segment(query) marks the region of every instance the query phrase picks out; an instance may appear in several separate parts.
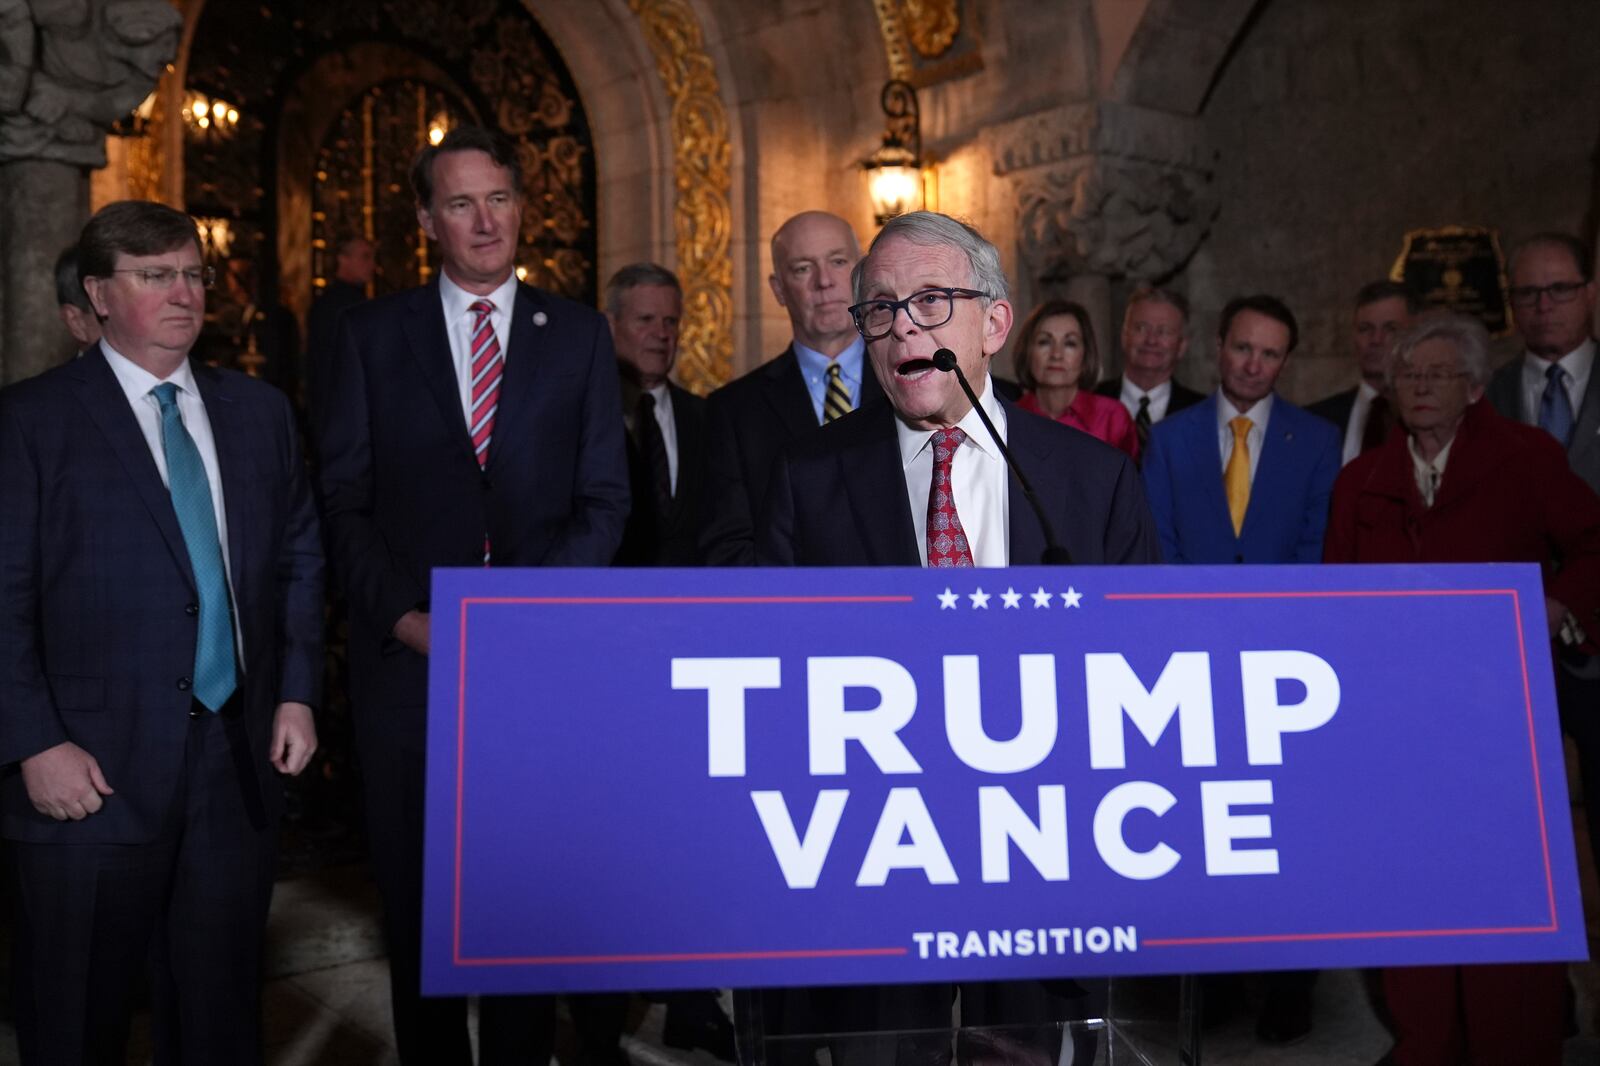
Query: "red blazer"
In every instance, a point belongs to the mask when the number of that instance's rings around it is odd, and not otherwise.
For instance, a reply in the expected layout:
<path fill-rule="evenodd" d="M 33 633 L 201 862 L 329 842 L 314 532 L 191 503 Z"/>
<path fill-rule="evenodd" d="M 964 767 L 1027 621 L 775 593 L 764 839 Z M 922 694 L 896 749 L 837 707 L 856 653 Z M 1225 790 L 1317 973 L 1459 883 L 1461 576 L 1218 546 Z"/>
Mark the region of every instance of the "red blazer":
<path fill-rule="evenodd" d="M 1135 425 L 1120 400 L 1108 398 L 1080 388 L 1072 402 L 1056 421 L 1090 435 L 1120 449 L 1136 462 L 1139 458 L 1139 445 Z M 1024 392 L 1017 402 L 1021 408 L 1047 418 L 1051 417 L 1040 407 L 1035 391 Z"/>
<path fill-rule="evenodd" d="M 1406 432 L 1392 433 L 1385 444 L 1360 456 L 1344 468 L 1335 483 L 1324 549 L 1325 561 L 1373 563 L 1446 562 L 1537 562 L 1543 570 L 1546 593 L 1568 607 L 1593 638 L 1600 630 L 1600 497 L 1572 472 L 1560 444 L 1542 430 L 1502 418 L 1482 400 L 1468 408 L 1455 438 L 1433 507 L 1425 508 L 1416 485 Z"/>

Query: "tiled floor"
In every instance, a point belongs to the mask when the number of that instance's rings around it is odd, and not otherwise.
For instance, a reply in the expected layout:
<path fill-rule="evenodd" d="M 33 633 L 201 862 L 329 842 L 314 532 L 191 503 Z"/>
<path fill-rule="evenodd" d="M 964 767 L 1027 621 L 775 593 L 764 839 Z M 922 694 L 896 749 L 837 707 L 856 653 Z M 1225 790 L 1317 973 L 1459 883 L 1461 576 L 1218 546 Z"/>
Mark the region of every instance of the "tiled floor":
<path fill-rule="evenodd" d="M 361 868 L 340 868 L 282 882 L 275 893 L 269 935 L 264 1012 L 268 1066 L 399 1066 L 391 1041 L 386 968 L 378 935 L 376 897 Z M 1323 974 L 1316 989 L 1316 1028 L 1310 1037 L 1292 1048 L 1272 1049 L 1256 1045 L 1247 1011 L 1230 1025 L 1205 1034 L 1203 1062 L 1214 1066 L 1371 1066 L 1389 1046 L 1389 1038 L 1369 1008 L 1357 971 L 1336 971 Z M 691 1057 L 662 1047 L 659 1038 L 662 1010 L 658 1005 L 645 1014 L 637 1030 L 625 1039 L 625 1047 L 636 1066 L 715 1066 L 716 1060 L 700 1052 Z M 1592 963 L 1574 969 L 1588 1033 L 1569 1040 L 1566 1066 L 1593 1066 L 1600 1061 L 1600 1040 L 1593 1031 L 1600 1009 L 1600 969 Z M 10 1028 L 0 1024 L 0 1066 L 13 1066 L 18 1060 Z M 148 1039 L 142 1027 L 136 1027 L 129 1061 L 148 1062 Z M 1176 1062 L 1170 1053 L 1154 1061 Z M 1132 1060 L 1119 1056 L 1113 1066 Z"/>

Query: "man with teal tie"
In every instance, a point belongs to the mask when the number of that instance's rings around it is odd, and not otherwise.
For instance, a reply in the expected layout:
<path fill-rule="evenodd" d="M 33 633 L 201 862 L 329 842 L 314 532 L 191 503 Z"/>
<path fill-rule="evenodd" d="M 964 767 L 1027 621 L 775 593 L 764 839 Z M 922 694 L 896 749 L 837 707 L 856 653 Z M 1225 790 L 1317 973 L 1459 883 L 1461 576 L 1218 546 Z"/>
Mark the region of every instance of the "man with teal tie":
<path fill-rule="evenodd" d="M 15 990 L 19 1047 L 26 1064 L 121 1063 L 135 979 L 150 963 L 157 1062 L 260 1063 L 259 968 L 282 796 L 275 775 L 300 773 L 317 745 L 312 715 L 321 675 L 321 542 L 289 404 L 281 392 L 241 375 L 189 363 L 210 279 L 192 219 L 160 204 L 127 201 L 110 205 L 90 220 L 79 243 L 79 272 L 104 334 L 80 359 L 0 392 L 0 774 L 0 830 L 10 843 L 17 904 Z"/>

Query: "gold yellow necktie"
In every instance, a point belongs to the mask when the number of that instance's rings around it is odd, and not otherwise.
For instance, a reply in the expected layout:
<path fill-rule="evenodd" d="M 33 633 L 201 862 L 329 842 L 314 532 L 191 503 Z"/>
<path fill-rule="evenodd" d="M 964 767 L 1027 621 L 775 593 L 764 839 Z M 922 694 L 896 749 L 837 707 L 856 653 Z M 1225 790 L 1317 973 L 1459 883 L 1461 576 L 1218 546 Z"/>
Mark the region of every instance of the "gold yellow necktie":
<path fill-rule="evenodd" d="M 1229 424 L 1234 436 L 1233 448 L 1224 472 L 1225 489 L 1231 518 L 1236 537 L 1241 533 L 1249 501 L 1251 481 L 1250 476 L 1250 458 L 1248 444 L 1248 434 L 1253 424 L 1250 419 L 1240 416 L 1231 420 Z"/>

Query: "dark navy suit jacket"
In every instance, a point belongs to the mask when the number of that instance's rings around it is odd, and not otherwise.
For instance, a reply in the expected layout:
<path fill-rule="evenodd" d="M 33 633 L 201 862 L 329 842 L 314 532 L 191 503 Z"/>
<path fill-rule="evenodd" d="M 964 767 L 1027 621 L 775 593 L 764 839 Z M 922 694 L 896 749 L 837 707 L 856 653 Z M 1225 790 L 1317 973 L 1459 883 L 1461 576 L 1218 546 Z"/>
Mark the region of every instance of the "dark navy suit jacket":
<path fill-rule="evenodd" d="M 758 555 L 763 565 L 920 566 L 921 562 L 896 433 L 894 411 L 887 401 L 879 401 L 792 443 L 776 466 L 758 541 Z M 1077 565 L 1159 563 L 1157 538 L 1134 465 L 1124 453 L 1078 431 L 1029 413 L 1003 400 L 1007 417 L 1007 444 L 1035 490 L 1060 541 Z M 1037 565 L 1046 547 L 1044 531 L 1014 475 L 1009 478 L 1009 559 L 1012 565 Z"/>
<path fill-rule="evenodd" d="M 1225 494 L 1217 421 L 1216 394 L 1154 425 L 1142 466 L 1147 495 L 1161 536 L 1163 556 L 1167 562 L 1192 564 L 1320 562 L 1332 487 L 1341 465 L 1342 434 L 1328 422 L 1289 403 L 1280 396 L 1274 399 L 1241 533 L 1235 536 Z"/>
<path fill-rule="evenodd" d="M 791 441 L 818 430 L 818 419 L 792 346 L 776 358 L 715 391 L 707 401 L 707 495 L 700 541 L 702 560 L 708 565 L 751 565 L 755 563 L 755 524 L 763 513 L 773 465 L 782 449 Z M 864 355 L 859 407 L 865 407 L 884 396 L 869 357 Z"/>
<path fill-rule="evenodd" d="M 0 391 L 0 765 L 0 826 L 9 839 L 50 843 L 137 843 L 155 838 L 183 772 L 197 629 L 197 592 L 176 512 L 125 394 L 97 344 L 73 362 Z M 195 365 L 195 377 L 215 438 L 227 519 L 229 566 L 244 652 L 236 735 L 243 737 L 269 819 L 282 799 L 268 760 L 272 713 L 280 701 L 320 702 L 323 554 L 290 404 L 277 389 L 231 371 Z M 58 822 L 32 810 L 15 763 L 68 739 L 93 754 L 114 791 L 97 813 L 80 822 Z"/>
<path fill-rule="evenodd" d="M 320 427 L 320 482 L 332 562 L 351 606 L 350 661 L 353 693 L 360 712 L 382 715 L 385 725 L 420 744 L 424 733 L 428 662 L 389 635 L 402 614 L 429 603 L 432 568 L 482 566 L 486 536 L 496 566 L 606 566 L 620 545 L 630 496 L 616 368 L 609 329 L 597 311 L 528 286 L 518 285 L 487 467 L 479 470 L 463 412 L 437 282 L 352 307 L 342 315 L 339 351 L 331 363 Z"/>

